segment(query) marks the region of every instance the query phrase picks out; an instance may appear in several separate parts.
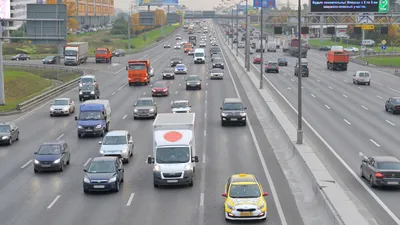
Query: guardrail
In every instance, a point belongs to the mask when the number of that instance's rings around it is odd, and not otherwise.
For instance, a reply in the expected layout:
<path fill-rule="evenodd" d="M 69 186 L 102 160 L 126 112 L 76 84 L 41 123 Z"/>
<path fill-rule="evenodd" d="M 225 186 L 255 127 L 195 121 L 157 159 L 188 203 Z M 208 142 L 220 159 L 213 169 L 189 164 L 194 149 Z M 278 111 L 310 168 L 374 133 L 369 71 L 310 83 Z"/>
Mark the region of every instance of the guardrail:
<path fill-rule="evenodd" d="M 349 61 L 355 63 L 362 65 L 368 66 L 369 64 L 370 66 L 369 62 L 362 60 L 361 60 L 357 58 L 349 58 Z"/>
<path fill-rule="evenodd" d="M 57 70 L 69 72 L 78 72 L 82 73 L 84 72 L 80 69 L 75 68 L 71 67 L 57 66 L 46 64 L 35 64 L 21 63 L 7 62 L 3 62 L 3 65 L 6 66 L 12 67 L 27 68 L 46 69 Z"/>
<path fill-rule="evenodd" d="M 400 69 L 395 69 L 394 73 L 395 75 L 400 76 Z"/>

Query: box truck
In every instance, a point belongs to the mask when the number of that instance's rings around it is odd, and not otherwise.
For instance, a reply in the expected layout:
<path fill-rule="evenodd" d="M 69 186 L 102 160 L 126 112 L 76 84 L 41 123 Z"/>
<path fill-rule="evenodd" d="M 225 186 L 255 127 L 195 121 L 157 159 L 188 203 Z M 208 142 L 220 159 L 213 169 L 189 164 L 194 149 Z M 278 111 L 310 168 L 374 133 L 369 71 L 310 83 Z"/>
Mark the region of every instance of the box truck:
<path fill-rule="evenodd" d="M 86 62 L 88 58 L 88 52 L 89 48 L 88 46 L 88 42 L 71 42 L 64 46 L 64 65 L 79 65 L 82 63 L 86 63 Z"/>

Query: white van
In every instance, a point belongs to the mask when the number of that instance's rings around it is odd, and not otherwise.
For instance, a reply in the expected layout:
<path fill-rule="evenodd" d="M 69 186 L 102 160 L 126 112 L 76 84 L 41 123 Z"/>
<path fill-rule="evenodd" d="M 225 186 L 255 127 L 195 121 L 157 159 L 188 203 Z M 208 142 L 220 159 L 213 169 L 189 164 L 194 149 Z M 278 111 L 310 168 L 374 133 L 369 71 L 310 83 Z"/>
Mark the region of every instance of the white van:
<path fill-rule="evenodd" d="M 267 47 L 267 52 L 276 52 L 276 46 L 277 46 L 276 42 L 268 42 Z"/>
<path fill-rule="evenodd" d="M 370 85 L 371 80 L 371 76 L 369 72 L 367 71 L 357 71 L 353 76 L 353 84 L 366 84 Z"/>
<path fill-rule="evenodd" d="M 199 64 L 204 64 L 205 62 L 205 57 L 206 57 L 204 49 L 200 48 L 197 49 L 196 48 L 193 56 L 194 62 L 194 64 L 201 63 Z"/>

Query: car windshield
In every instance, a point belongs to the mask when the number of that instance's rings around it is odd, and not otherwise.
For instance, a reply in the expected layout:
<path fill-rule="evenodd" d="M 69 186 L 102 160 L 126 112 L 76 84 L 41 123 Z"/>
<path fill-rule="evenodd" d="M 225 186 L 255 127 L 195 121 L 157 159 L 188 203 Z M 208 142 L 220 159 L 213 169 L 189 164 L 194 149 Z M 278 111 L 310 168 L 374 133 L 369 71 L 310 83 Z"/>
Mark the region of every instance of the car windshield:
<path fill-rule="evenodd" d="M 172 58 L 171 61 L 178 62 L 183 60 L 180 58 Z"/>
<path fill-rule="evenodd" d="M 386 170 L 400 170 L 400 163 L 396 162 L 378 162 L 377 164 L 377 168 L 379 169 Z"/>
<path fill-rule="evenodd" d="M 286 62 L 286 59 L 280 58 L 277 60 L 280 62 Z"/>
<path fill-rule="evenodd" d="M 400 99 L 393 99 L 393 102 L 397 104 L 400 104 Z"/>
<path fill-rule="evenodd" d="M 234 198 L 257 198 L 261 196 L 261 193 L 259 188 L 257 184 L 248 184 L 244 185 L 240 184 L 232 184 L 229 191 L 229 197 Z"/>
<path fill-rule="evenodd" d="M 187 81 L 196 81 L 201 79 L 197 76 L 189 76 L 188 78 L 187 76 Z"/>
<path fill-rule="evenodd" d="M 139 100 L 136 102 L 136 106 L 152 106 L 153 104 L 152 100 Z"/>
<path fill-rule="evenodd" d="M 173 69 L 169 68 L 166 69 L 162 72 L 167 73 L 173 73 Z"/>
<path fill-rule="evenodd" d="M 108 136 L 104 137 L 104 139 L 102 143 L 104 145 L 123 145 L 127 144 L 126 136 Z"/>
<path fill-rule="evenodd" d="M 185 65 L 177 65 L 176 68 L 185 68 Z"/>
<path fill-rule="evenodd" d="M 84 85 L 84 87 L 83 85 L 81 89 L 86 91 L 90 91 L 94 90 L 94 86 L 92 85 Z"/>
<path fill-rule="evenodd" d="M 166 163 L 186 163 L 190 161 L 189 147 L 167 147 L 165 148 L 157 148 L 156 153 L 156 162 L 161 164 Z"/>
<path fill-rule="evenodd" d="M 93 81 L 93 79 L 89 77 L 85 78 L 81 78 L 80 81 L 82 83 L 92 83 Z"/>
<path fill-rule="evenodd" d="M 57 145 L 53 144 L 55 145 L 42 145 L 38 151 L 37 155 L 60 155 L 61 153 L 61 149 L 60 145 Z"/>
<path fill-rule="evenodd" d="M 213 73 L 222 73 L 222 70 L 220 69 L 214 69 L 210 72 Z"/>
<path fill-rule="evenodd" d="M 96 54 L 105 54 L 108 52 L 105 50 L 96 50 Z"/>
<path fill-rule="evenodd" d="M 55 57 L 53 56 L 48 56 L 44 59 L 49 60 L 51 60 Z"/>
<path fill-rule="evenodd" d="M 69 104 L 69 100 L 54 100 L 53 104 L 51 105 L 57 106 L 64 105 L 68 105 Z"/>
<path fill-rule="evenodd" d="M 222 63 L 224 61 L 222 59 L 218 58 L 213 60 L 215 61 L 213 62 L 218 63 Z"/>
<path fill-rule="evenodd" d="M 129 70 L 146 70 L 146 65 L 144 64 L 129 64 Z"/>
<path fill-rule="evenodd" d="M 0 132 L 5 133 L 10 132 L 10 126 L 8 125 L 0 125 Z"/>
<path fill-rule="evenodd" d="M 79 120 L 102 120 L 104 117 L 100 111 L 83 111 L 85 112 L 80 112 L 79 116 Z"/>
<path fill-rule="evenodd" d="M 93 162 L 92 162 L 88 169 L 87 173 L 112 173 L 116 172 L 116 168 L 115 163 L 114 161 L 95 161 Z"/>
<path fill-rule="evenodd" d="M 156 83 L 152 86 L 155 88 L 166 88 L 166 87 L 165 83 Z"/>
<path fill-rule="evenodd" d="M 174 102 L 172 105 L 173 108 L 185 108 L 189 107 L 189 103 L 187 102 Z"/>
<path fill-rule="evenodd" d="M 243 106 L 242 103 L 225 103 L 223 109 L 226 110 L 243 110 Z"/>
<path fill-rule="evenodd" d="M 70 50 L 66 50 L 64 54 L 66 56 L 76 56 L 77 55 L 77 51 Z"/>

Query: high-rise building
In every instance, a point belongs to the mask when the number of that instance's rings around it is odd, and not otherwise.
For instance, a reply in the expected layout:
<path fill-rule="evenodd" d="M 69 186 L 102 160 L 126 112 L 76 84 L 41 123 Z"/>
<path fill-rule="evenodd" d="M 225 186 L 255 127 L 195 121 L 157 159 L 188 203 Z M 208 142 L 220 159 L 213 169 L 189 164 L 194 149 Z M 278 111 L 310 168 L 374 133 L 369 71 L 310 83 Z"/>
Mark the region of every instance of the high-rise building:
<path fill-rule="evenodd" d="M 11 2 L 9 3 L 10 9 L 10 18 L 15 19 L 26 19 L 27 17 L 27 4 L 33 4 L 37 3 L 37 0 L 1 0 L 1 4 L 2 3 L 6 1 Z M 16 30 L 20 28 L 24 22 L 22 21 L 11 21 L 13 22 L 9 22 L 8 27 L 5 29 L 10 30 Z"/>

